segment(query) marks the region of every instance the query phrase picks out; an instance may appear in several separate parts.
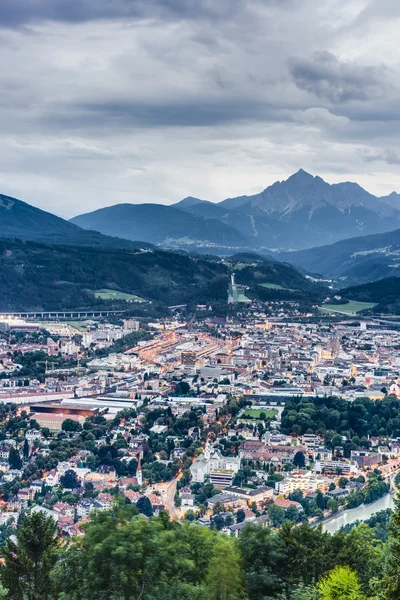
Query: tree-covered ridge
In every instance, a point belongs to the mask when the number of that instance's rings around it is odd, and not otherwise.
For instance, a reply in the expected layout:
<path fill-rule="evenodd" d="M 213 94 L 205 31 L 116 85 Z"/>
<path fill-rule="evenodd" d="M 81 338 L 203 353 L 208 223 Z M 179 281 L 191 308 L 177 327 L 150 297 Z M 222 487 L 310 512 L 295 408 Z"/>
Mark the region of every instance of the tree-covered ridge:
<path fill-rule="evenodd" d="M 226 261 L 210 256 L 204 257 L 157 249 L 137 250 L 98 248 L 75 246 L 51 246 L 32 242 L 0 241 L 0 311 L 25 310 L 70 310 L 86 308 L 104 308 L 117 305 L 132 306 L 121 300 L 103 300 L 95 296 L 95 290 L 108 289 L 128 293 L 164 306 L 179 304 L 194 304 L 227 303 L 230 273 L 236 270 L 236 261 Z M 311 283 L 293 267 L 258 257 L 256 267 L 250 265 L 237 272 L 238 282 L 250 287 L 250 297 L 268 300 L 272 298 L 293 300 L 299 299 L 316 300 L 323 294 L 323 288 Z M 278 289 L 266 289 L 262 283 L 278 283 Z M 293 292 L 283 289 L 291 286 L 297 289 Z"/>
<path fill-rule="evenodd" d="M 343 297 L 352 300 L 364 302 L 373 302 L 377 304 L 372 311 L 375 313 L 387 313 L 398 314 L 400 307 L 400 278 L 396 277 L 390 277 L 380 280 L 367 283 L 363 285 L 355 286 L 343 289 L 338 293 Z"/>
<path fill-rule="evenodd" d="M 93 291 L 104 288 L 109 288 L 135 294 L 143 298 L 168 305 L 192 302 L 226 301 L 229 273 L 227 266 L 220 262 L 191 257 L 187 255 L 159 250 L 149 251 L 136 251 L 66 246 L 48 246 L 40 244 L 2 241 L 0 245 L 0 310 L 53 310 L 98 307 L 106 308 L 107 302 L 95 298 Z"/>
<path fill-rule="evenodd" d="M 39 512 L 25 513 L 16 533 L 16 539 L 8 539 L 2 553 L 4 559 L 0 567 L 0 578 L 3 588 L 3 597 L 12 600 L 191 600 L 391 600 L 398 599 L 399 586 L 397 572 L 399 553 L 398 507 L 391 524 L 389 542 L 385 543 L 374 536 L 374 530 L 365 524 L 353 528 L 350 532 L 340 531 L 333 536 L 304 524 L 296 526 L 286 521 L 278 532 L 249 523 L 245 526 L 238 539 L 196 524 L 172 522 L 166 512 L 149 519 L 138 514 L 136 505 L 116 503 L 111 510 L 91 513 L 91 521 L 82 526 L 84 535 L 68 539 L 57 537 L 53 520 Z"/>

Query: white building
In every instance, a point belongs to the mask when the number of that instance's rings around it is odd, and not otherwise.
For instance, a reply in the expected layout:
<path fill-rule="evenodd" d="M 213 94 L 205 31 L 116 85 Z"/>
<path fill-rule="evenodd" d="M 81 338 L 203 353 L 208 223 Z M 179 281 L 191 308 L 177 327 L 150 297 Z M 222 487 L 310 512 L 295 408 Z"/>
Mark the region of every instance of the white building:
<path fill-rule="evenodd" d="M 207 443 L 203 454 L 196 459 L 190 468 L 193 481 L 202 483 L 209 478 L 215 484 L 219 484 L 220 487 L 231 485 L 233 478 L 240 468 L 241 461 L 239 457 L 224 457 L 219 450 L 213 449 L 209 443 Z"/>

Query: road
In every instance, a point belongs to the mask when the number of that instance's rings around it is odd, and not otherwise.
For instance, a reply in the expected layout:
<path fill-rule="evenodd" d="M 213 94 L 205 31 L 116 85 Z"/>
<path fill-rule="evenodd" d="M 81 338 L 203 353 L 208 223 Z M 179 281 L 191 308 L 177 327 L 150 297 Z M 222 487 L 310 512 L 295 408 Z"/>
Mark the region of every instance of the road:
<path fill-rule="evenodd" d="M 172 519 L 176 519 L 178 520 L 181 518 L 182 514 L 179 508 L 175 507 L 174 501 L 174 497 L 177 490 L 177 484 L 182 475 L 181 471 L 175 479 L 167 483 L 157 484 L 153 486 L 154 491 L 156 488 L 161 494 L 162 499 L 166 509 L 169 513 Z"/>

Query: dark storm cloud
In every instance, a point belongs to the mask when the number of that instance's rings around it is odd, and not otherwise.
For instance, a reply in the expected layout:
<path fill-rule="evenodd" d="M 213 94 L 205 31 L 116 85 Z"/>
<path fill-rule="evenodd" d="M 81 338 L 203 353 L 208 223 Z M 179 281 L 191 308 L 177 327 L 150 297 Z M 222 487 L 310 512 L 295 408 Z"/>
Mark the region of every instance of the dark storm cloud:
<path fill-rule="evenodd" d="M 330 52 L 324 51 L 315 53 L 309 58 L 291 58 L 290 63 L 290 72 L 297 87 L 314 95 L 323 100 L 327 100 L 335 104 L 343 103 L 354 100 L 365 100 L 377 98 L 383 93 L 385 67 L 365 66 L 349 61 L 340 61 Z"/>
<path fill-rule="evenodd" d="M 218 18 L 233 17 L 241 7 L 244 0 L 6 0 L 0 4 L 0 26 L 16 26 L 27 23 L 50 20 L 68 22 L 81 22 L 100 19 L 143 18 L 179 19 Z M 279 0 L 267 0 L 273 4 Z M 288 0 L 282 1 L 285 5 Z"/>
<path fill-rule="evenodd" d="M 89 130 L 92 125 L 98 129 L 100 123 L 105 128 L 111 127 L 116 128 L 191 127 L 207 127 L 232 123 L 265 121 L 276 122 L 293 121 L 289 111 L 252 99 L 245 100 L 232 98 L 223 101 L 206 99 L 180 102 L 176 100 L 161 104 L 134 101 L 128 102 L 95 102 L 73 106 L 66 112 L 48 112 L 45 121 L 53 123 L 57 122 L 69 127 L 84 127 Z"/>

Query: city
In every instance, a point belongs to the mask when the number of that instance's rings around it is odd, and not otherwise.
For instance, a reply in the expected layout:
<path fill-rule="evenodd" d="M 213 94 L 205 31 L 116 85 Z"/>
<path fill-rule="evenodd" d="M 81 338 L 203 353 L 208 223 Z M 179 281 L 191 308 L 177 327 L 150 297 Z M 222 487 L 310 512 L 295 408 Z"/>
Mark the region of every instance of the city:
<path fill-rule="evenodd" d="M 1 522 L 4 530 L 18 522 L 20 512 L 30 507 L 53 517 L 62 536 L 79 535 L 92 510 L 108 509 L 119 496 L 151 515 L 166 509 L 175 519 L 192 521 L 237 536 L 247 521 L 274 528 L 289 517 L 292 522 L 326 522 L 347 509 L 390 496 L 395 476 L 400 469 L 399 364 L 400 331 L 385 329 L 366 317 L 345 320 L 291 315 L 293 307 L 288 303 L 288 315 L 282 302 L 279 317 L 268 316 L 257 302 L 255 307 L 246 305 L 237 316 L 192 318 L 187 322 L 182 314 L 158 320 L 113 318 L 48 321 L 3 317 L 0 326 L 1 476 Z"/>

